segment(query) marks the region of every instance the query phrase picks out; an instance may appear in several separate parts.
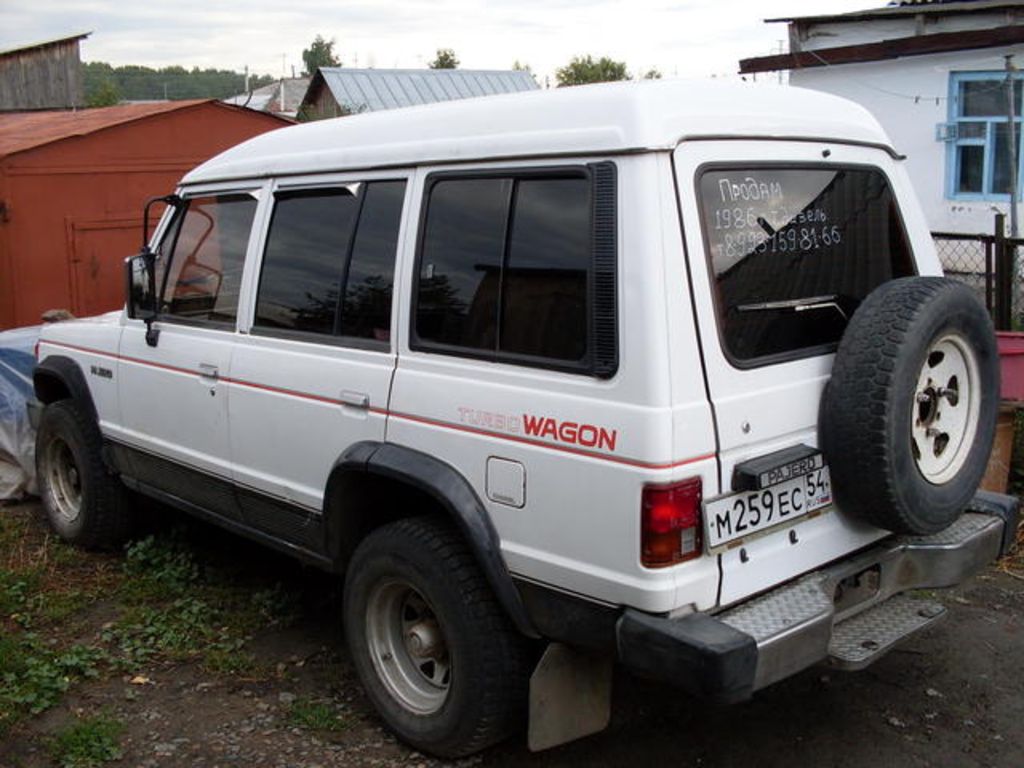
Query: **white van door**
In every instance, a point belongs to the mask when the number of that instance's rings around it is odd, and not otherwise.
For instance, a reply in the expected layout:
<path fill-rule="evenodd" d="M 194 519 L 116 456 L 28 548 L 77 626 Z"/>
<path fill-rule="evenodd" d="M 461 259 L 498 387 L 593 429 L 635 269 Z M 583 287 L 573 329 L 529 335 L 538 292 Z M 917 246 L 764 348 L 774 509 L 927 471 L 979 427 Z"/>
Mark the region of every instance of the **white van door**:
<path fill-rule="evenodd" d="M 818 404 L 830 374 L 835 350 L 851 314 L 872 289 L 888 279 L 916 273 L 907 226 L 920 227 L 917 217 L 907 220 L 897 205 L 893 187 L 907 183 L 891 157 L 881 149 L 813 142 L 743 141 L 694 141 L 681 144 L 674 155 L 684 233 L 710 397 L 715 415 L 720 451 L 720 488 L 717 496 L 708 492 L 704 507 L 706 547 L 720 556 L 723 576 L 720 602 L 727 605 L 882 538 L 886 533 L 844 515 L 832 503 L 828 469 L 817 449 Z"/>

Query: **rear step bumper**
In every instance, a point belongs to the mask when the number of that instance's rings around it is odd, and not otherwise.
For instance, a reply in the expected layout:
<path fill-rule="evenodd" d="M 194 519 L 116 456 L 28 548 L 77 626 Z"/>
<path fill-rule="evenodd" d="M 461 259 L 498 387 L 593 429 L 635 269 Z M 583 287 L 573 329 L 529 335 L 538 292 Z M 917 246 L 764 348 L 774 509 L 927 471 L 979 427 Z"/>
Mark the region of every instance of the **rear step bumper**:
<path fill-rule="evenodd" d="M 755 691 L 822 661 L 844 669 L 861 669 L 917 631 L 942 618 L 946 609 L 939 603 L 904 594 L 910 590 L 952 587 L 962 582 L 1010 549 L 1016 536 L 1019 504 L 1016 498 L 981 492 L 955 524 L 935 535 L 920 537 L 893 537 L 869 549 L 714 616 L 695 613 L 676 620 L 626 609 L 616 627 L 619 660 L 634 671 L 678 686 L 698 696 L 726 704 L 746 699 Z"/>

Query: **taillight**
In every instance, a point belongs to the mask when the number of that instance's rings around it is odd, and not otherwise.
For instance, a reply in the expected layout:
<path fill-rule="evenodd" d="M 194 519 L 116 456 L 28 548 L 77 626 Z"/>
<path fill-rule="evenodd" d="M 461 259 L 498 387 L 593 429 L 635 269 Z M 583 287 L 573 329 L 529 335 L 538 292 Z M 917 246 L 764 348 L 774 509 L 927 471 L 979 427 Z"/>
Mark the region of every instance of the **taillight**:
<path fill-rule="evenodd" d="M 669 485 L 650 485 L 643 488 L 641 511 L 641 563 L 646 567 L 657 568 L 670 566 L 700 556 L 702 543 L 701 518 L 702 484 L 700 478 L 692 478 Z"/>

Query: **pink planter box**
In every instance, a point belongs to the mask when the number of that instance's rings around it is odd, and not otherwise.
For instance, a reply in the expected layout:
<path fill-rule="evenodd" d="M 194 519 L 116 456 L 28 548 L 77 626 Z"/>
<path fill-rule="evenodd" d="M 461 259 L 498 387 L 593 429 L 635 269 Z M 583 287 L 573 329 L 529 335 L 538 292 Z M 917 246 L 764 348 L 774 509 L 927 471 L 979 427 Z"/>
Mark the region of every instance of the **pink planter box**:
<path fill-rule="evenodd" d="M 1024 401 L 1024 332 L 996 332 L 1001 366 L 1001 398 L 1006 400 Z"/>

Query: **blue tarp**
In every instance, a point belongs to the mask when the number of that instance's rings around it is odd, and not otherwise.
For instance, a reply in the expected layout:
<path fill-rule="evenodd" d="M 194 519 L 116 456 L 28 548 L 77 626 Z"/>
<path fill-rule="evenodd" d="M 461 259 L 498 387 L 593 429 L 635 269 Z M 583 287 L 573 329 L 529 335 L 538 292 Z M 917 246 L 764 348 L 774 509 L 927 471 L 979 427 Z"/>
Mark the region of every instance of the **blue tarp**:
<path fill-rule="evenodd" d="M 28 400 L 32 397 L 32 371 L 35 364 L 34 348 L 39 336 L 39 326 L 0 332 L 0 500 L 16 498 L 35 491 L 34 448 L 35 433 L 29 422 L 26 408 Z"/>

